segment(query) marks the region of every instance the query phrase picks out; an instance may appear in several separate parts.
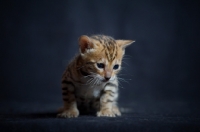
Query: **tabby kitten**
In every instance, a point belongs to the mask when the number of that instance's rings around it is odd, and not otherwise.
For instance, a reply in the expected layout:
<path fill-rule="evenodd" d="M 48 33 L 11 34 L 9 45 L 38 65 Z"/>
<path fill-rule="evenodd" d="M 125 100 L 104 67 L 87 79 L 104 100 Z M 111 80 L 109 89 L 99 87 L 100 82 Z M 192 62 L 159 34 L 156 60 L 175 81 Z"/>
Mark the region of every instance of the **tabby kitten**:
<path fill-rule="evenodd" d="M 129 40 L 116 40 L 111 37 L 102 35 L 98 35 L 90 36 L 91 37 L 84 35 L 79 38 L 79 48 L 80 52 L 69 64 L 64 73 L 62 77 L 62 93 L 63 97 L 64 105 L 59 111 L 58 117 L 70 118 L 71 117 L 79 117 L 79 112 L 91 112 L 95 111 L 98 117 L 103 116 L 111 117 L 120 116 L 121 114 L 117 105 L 118 91 L 118 83 L 117 74 L 120 70 L 123 56 L 125 52 L 125 48 L 129 45 L 135 41 Z"/>

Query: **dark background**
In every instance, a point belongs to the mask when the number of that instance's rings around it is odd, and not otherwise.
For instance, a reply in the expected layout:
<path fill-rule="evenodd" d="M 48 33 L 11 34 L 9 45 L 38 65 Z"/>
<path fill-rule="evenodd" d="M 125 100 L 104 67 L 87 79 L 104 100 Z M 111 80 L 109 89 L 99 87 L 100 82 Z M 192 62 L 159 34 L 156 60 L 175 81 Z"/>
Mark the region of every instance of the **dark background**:
<path fill-rule="evenodd" d="M 26 1 L 6 1 L 1 1 L 0 7 L 1 19 L 0 55 L 1 59 L 0 74 L 0 97 L 1 111 L 2 115 L 12 113 L 42 113 L 54 112 L 58 107 L 62 105 L 61 89 L 60 84 L 61 76 L 68 63 L 78 51 L 78 37 L 82 35 L 103 34 L 111 36 L 117 39 L 132 39 L 137 41 L 134 44 L 127 48 L 122 71 L 120 77 L 124 78 L 126 82 L 121 81 L 119 103 L 124 113 L 141 114 L 174 115 L 199 117 L 200 85 L 199 81 L 200 67 L 199 59 L 200 57 L 200 23 L 200 1 L 173 0 L 163 1 L 155 0 L 151 1 L 145 0 L 113 0 L 109 1 L 89 0 L 82 1 L 74 0 L 69 1 L 65 0 L 53 1 L 44 0 Z"/>

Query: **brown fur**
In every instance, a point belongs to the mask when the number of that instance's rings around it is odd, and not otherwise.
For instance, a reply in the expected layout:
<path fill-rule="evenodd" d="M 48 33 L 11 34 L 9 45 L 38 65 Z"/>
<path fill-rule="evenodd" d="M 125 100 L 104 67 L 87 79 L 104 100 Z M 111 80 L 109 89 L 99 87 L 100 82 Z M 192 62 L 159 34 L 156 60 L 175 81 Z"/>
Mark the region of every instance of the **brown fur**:
<path fill-rule="evenodd" d="M 97 111 L 97 116 L 104 116 L 115 117 L 116 115 L 120 116 L 121 114 L 119 110 L 117 105 L 118 91 L 118 86 L 117 73 L 120 71 L 122 58 L 125 52 L 125 47 L 129 45 L 135 41 L 128 40 L 115 40 L 111 37 L 102 35 L 95 35 L 90 37 L 84 35 L 79 38 L 80 54 L 76 56 L 73 60 L 68 66 L 65 71 L 62 78 L 62 88 L 63 94 L 64 107 L 60 109 L 58 116 L 61 117 L 76 117 L 79 115 L 79 111 L 83 109 L 84 110 L 89 111 L 93 110 Z"/>

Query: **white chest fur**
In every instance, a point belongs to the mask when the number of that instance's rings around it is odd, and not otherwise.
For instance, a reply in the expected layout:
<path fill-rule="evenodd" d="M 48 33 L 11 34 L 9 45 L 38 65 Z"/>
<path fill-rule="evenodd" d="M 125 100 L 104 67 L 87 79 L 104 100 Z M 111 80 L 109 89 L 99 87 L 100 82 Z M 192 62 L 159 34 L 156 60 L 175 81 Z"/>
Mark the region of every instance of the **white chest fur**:
<path fill-rule="evenodd" d="M 105 83 L 104 83 L 100 85 L 88 85 L 80 84 L 76 84 L 76 95 L 81 97 L 88 98 L 96 98 L 100 96 L 100 92 L 104 89 L 105 85 Z"/>

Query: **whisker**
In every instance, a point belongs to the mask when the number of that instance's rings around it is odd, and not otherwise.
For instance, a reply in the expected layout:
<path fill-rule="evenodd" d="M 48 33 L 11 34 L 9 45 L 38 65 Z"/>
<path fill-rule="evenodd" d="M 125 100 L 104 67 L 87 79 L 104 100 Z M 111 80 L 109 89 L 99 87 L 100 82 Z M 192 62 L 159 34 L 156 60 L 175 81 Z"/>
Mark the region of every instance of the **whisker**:
<path fill-rule="evenodd" d="M 126 80 L 130 80 L 132 79 L 127 79 L 119 77 L 116 78 Z"/>
<path fill-rule="evenodd" d="M 97 85 L 100 85 L 100 82 L 98 78 Z"/>
<path fill-rule="evenodd" d="M 122 78 L 118 77 L 118 79 L 124 82 L 129 83 L 129 82 Z"/>
<path fill-rule="evenodd" d="M 98 80 L 98 79 L 97 77 L 94 83 L 94 85 L 98 85 L 96 84 Z"/>
<path fill-rule="evenodd" d="M 91 78 L 85 83 L 88 84 L 90 85 L 94 79 L 95 78 Z"/>
<path fill-rule="evenodd" d="M 131 66 L 129 64 L 124 61 L 121 62 L 125 64 L 128 66 Z"/>
<path fill-rule="evenodd" d="M 124 88 L 121 83 L 122 82 L 118 81 L 119 87 L 120 88 Z"/>
<path fill-rule="evenodd" d="M 90 85 L 92 85 L 93 86 L 96 78 L 93 78 L 93 79 Z"/>

